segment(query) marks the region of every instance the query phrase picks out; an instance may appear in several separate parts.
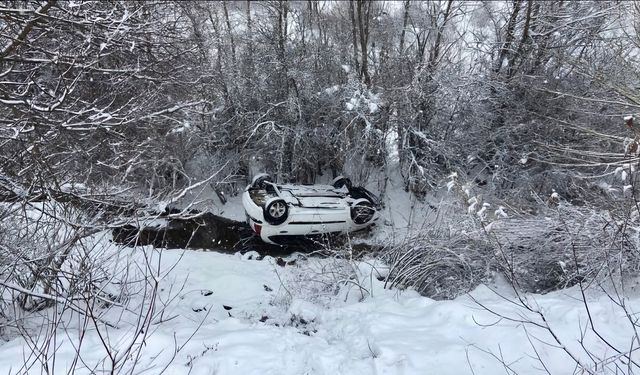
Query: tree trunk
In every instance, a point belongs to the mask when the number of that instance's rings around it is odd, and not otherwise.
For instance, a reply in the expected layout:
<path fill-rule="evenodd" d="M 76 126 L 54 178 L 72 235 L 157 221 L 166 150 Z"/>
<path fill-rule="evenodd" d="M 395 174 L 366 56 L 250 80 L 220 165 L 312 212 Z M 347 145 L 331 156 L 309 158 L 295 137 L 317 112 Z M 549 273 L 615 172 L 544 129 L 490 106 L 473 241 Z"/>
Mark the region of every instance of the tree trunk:
<path fill-rule="evenodd" d="M 364 82 L 367 86 L 371 86 L 371 80 L 368 69 L 368 49 L 369 27 L 369 19 L 371 6 L 372 2 L 365 0 L 357 0 L 357 5 L 358 21 L 361 52 L 361 76 Z"/>
<path fill-rule="evenodd" d="M 399 56 L 403 56 L 404 54 L 405 34 L 409 16 L 410 0 L 406 0 L 404 6 L 403 26 L 402 29 L 400 38 L 399 51 Z"/>
<path fill-rule="evenodd" d="M 353 56 L 354 62 L 354 68 L 358 75 L 360 74 L 360 68 L 358 58 L 358 52 L 357 31 L 357 27 L 355 15 L 354 6 L 352 1 L 349 2 L 352 31 Z"/>
<path fill-rule="evenodd" d="M 247 32 L 246 42 L 247 54 L 247 59 L 245 67 L 245 84 L 244 84 L 246 92 L 253 92 L 256 80 L 254 62 L 253 29 L 251 13 L 251 4 L 250 0 L 247 0 L 246 4 Z M 248 95 L 247 101 L 249 108 L 254 109 L 257 107 L 257 98 L 253 95 Z"/>
<path fill-rule="evenodd" d="M 223 3 L 223 7 L 224 15 L 226 23 L 228 35 L 229 35 L 231 51 L 231 57 L 233 62 L 234 68 L 236 65 L 236 52 L 235 43 L 229 17 L 227 6 L 226 7 L 227 0 L 223 0 L 222 5 Z"/>
<path fill-rule="evenodd" d="M 212 24 L 213 29 L 216 36 L 217 58 L 217 62 L 216 66 L 218 74 L 220 77 L 220 82 L 224 97 L 227 108 L 233 108 L 233 102 L 228 86 L 226 82 L 226 78 L 223 71 L 222 52 L 223 51 L 222 40 L 219 32 L 218 23 L 218 16 L 216 12 L 212 13 L 210 8 L 207 8 L 210 21 Z"/>
<path fill-rule="evenodd" d="M 288 76 L 288 64 L 286 51 L 288 6 L 288 2 L 284 0 L 278 2 L 277 16 L 277 30 L 278 52 L 280 71 L 280 85 L 282 98 L 287 102 L 286 107 L 286 122 L 289 127 L 288 132 L 282 140 L 282 154 L 279 167 L 280 176 L 281 180 L 287 180 L 292 178 L 294 162 L 293 161 L 294 157 L 295 139 L 297 135 L 298 111 L 298 98 L 296 85 L 294 80 Z"/>
<path fill-rule="evenodd" d="M 505 59 L 509 53 L 512 44 L 515 37 L 515 28 L 521 5 L 521 0 L 514 0 L 513 2 L 514 8 L 510 16 L 505 34 L 505 38 L 502 44 L 494 70 L 496 74 L 500 73 L 503 63 Z"/>
<path fill-rule="evenodd" d="M 448 0 L 446 8 L 443 16 L 443 20 L 441 25 L 437 25 L 437 33 L 435 42 L 430 54 L 428 65 L 429 72 L 430 76 L 434 71 L 440 57 L 442 38 L 447 22 L 449 18 L 452 4 L 454 0 Z"/>
<path fill-rule="evenodd" d="M 520 66 L 524 63 L 525 59 L 524 55 L 525 51 L 525 45 L 530 44 L 530 39 L 529 34 L 532 16 L 533 0 L 527 0 L 527 6 L 526 17 L 524 26 L 518 47 L 512 59 L 511 58 L 508 65 L 507 76 L 508 79 L 512 77 Z M 516 67 L 516 61 L 518 62 Z"/>

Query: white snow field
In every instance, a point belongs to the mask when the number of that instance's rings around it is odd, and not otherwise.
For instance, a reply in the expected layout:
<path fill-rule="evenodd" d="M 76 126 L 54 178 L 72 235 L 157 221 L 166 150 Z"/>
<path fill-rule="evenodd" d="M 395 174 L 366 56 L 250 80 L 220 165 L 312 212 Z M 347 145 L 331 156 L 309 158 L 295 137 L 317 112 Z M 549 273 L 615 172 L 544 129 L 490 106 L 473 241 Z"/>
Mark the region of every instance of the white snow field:
<path fill-rule="evenodd" d="M 112 255 L 108 264 L 131 271 L 147 267 L 156 273 L 160 292 L 151 330 L 133 340 L 138 318 L 135 311 L 125 312 L 117 306 L 102 310 L 102 319 L 116 326 L 110 329 L 98 323 L 101 335 L 91 323 L 82 335 L 82 318 L 68 313 L 51 343 L 57 355 L 48 359 L 49 373 L 107 373 L 111 371 L 103 339 L 121 356 L 129 345 L 140 349 L 140 354 L 125 358 L 120 373 L 165 374 L 284 375 L 321 374 L 513 374 L 570 374 L 576 372 L 576 364 L 563 347 L 593 373 L 623 373 L 628 373 L 627 359 L 611 347 L 633 351 L 632 360 L 639 361 L 633 327 L 625 313 L 602 292 L 590 291 L 587 298 L 593 326 L 602 337 L 598 338 L 589 328 L 589 318 L 579 289 L 575 288 L 545 295 L 525 295 L 527 303 L 542 313 L 560 343 L 554 340 L 541 317 L 505 299 L 515 300 L 506 283 L 497 282 L 491 287 L 506 298 L 501 297 L 486 286 L 480 286 L 470 294 L 450 301 L 435 301 L 410 290 L 388 290 L 377 277 L 387 272 L 384 266 L 373 262 L 310 258 L 293 255 L 294 263 L 281 267 L 269 256 L 259 260 L 256 253 L 238 254 L 176 250 L 120 249 L 101 239 Z M 4 374 L 41 373 L 39 362 L 27 371 L 23 365 L 37 360 L 22 336 L 0 344 L 0 372 Z M 32 333 L 32 341 L 44 336 L 37 316 L 25 316 L 24 325 Z M 629 312 L 637 311 L 640 306 L 638 295 L 624 301 Z M 142 290 L 128 304 L 131 309 L 144 300 Z M 73 361 L 82 336 L 81 360 Z M 501 319 L 479 305 L 506 316 Z M 51 318 L 57 313 L 50 310 L 40 313 Z M 143 261 L 146 253 L 150 262 Z"/>

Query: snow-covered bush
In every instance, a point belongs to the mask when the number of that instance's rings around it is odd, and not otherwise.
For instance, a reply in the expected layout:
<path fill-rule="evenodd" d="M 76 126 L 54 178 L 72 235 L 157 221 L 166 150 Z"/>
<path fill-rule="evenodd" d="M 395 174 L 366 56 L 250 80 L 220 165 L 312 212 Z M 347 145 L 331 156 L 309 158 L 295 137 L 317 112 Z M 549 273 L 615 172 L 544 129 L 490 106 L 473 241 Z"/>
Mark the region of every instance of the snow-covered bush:
<path fill-rule="evenodd" d="M 327 306 L 338 298 L 341 288 L 357 288 L 356 274 L 353 262 L 336 255 L 320 260 L 312 258 L 300 258 L 291 268 L 295 270 L 289 272 L 286 280 L 282 280 L 287 293 L 281 296 L 278 302 L 287 306 L 294 300 L 301 299 L 322 306 Z"/>
<path fill-rule="evenodd" d="M 535 196 L 535 210 L 529 210 L 526 205 L 517 208 L 505 204 L 494 195 L 481 194 L 484 190 L 461 178 L 454 171 L 446 179 L 446 188 L 453 204 L 445 211 L 448 213 L 426 228 L 420 236 L 414 236 L 382 253 L 383 257 L 392 267 L 391 276 L 392 284 L 413 286 L 426 295 L 445 298 L 457 295 L 488 279 L 493 272 L 503 273 L 521 291 L 543 293 L 564 288 L 580 283 L 600 280 L 611 275 L 632 275 L 639 269 L 638 236 L 638 211 L 627 199 L 609 203 L 610 211 L 604 211 L 596 205 L 572 205 L 553 189 L 547 198 Z M 446 208 L 441 205 L 433 209 L 440 212 Z"/>
<path fill-rule="evenodd" d="M 86 366 L 83 358 L 90 357 L 97 361 L 91 365 L 117 373 L 124 369 L 131 372 L 135 367 L 134 359 L 150 332 L 149 328 L 152 322 L 162 321 L 166 301 L 157 300 L 159 281 L 167 272 L 159 267 L 157 250 L 139 248 L 132 251 L 123 251 L 111 243 L 111 232 L 95 220 L 96 216 L 71 205 L 54 202 L 31 202 L 22 204 L 0 204 L 0 323 L 0 338 L 8 340 L 22 337 L 26 351 L 20 368 L 11 369 L 17 373 L 29 373 L 37 369 L 46 372 L 58 362 L 76 369 Z M 83 349 L 88 330 L 96 331 L 101 343 L 90 353 Z M 59 353 L 58 342 L 70 340 L 76 351 Z M 179 290 L 179 286 L 172 286 L 171 299 Z"/>
<path fill-rule="evenodd" d="M 600 280 L 613 274 L 626 274 L 636 272 L 639 265 L 638 248 L 629 240 L 634 230 L 628 227 L 629 223 L 612 217 L 610 213 L 591 208 L 579 207 L 563 204 L 556 209 L 548 211 L 545 215 L 500 221 L 492 229 L 490 236 L 496 247 L 497 254 L 509 277 L 523 290 L 535 292 L 546 292 L 571 286 L 581 282 Z"/>
<path fill-rule="evenodd" d="M 520 291 L 544 293 L 572 286 L 582 282 L 601 281 L 612 275 L 634 275 L 640 268 L 640 255 L 637 245 L 637 230 L 627 221 L 614 218 L 607 212 L 564 204 L 555 209 L 549 209 L 545 215 L 505 218 L 488 223 L 477 220 L 475 212 L 466 219 L 468 229 L 451 232 L 444 238 L 441 232 L 427 232 L 409 238 L 401 243 L 386 249 L 382 253 L 382 259 L 390 265 L 389 285 L 393 287 L 412 287 L 424 295 L 436 298 L 452 298 L 470 290 L 479 284 L 490 280 L 494 272 L 502 272 Z M 461 214 L 459 224 L 465 221 Z"/>
<path fill-rule="evenodd" d="M 6 273 L 3 278 L 5 282 L 14 283 L 17 287 L 35 292 L 35 296 L 27 294 L 20 295 L 19 304 L 21 308 L 28 310 L 37 310 L 50 306 L 56 299 L 36 298 L 41 293 L 48 295 L 55 294 L 55 290 L 60 284 L 59 276 L 60 268 L 78 241 L 85 237 L 82 233 L 83 229 L 77 230 L 64 221 L 78 222 L 78 215 L 60 205 L 38 202 L 22 206 L 18 204 L 7 206 L 7 211 L 1 225 L 3 234 L 0 260 Z"/>
<path fill-rule="evenodd" d="M 436 299 L 451 299 L 470 291 L 480 284 L 489 281 L 496 266 L 490 245 L 487 241 L 461 236 L 446 238 L 439 238 L 428 233 L 410 237 L 400 244 L 388 249 L 383 252 L 382 259 L 389 264 L 390 269 L 387 281 L 389 287 L 404 288 L 411 287 L 423 295 Z"/>

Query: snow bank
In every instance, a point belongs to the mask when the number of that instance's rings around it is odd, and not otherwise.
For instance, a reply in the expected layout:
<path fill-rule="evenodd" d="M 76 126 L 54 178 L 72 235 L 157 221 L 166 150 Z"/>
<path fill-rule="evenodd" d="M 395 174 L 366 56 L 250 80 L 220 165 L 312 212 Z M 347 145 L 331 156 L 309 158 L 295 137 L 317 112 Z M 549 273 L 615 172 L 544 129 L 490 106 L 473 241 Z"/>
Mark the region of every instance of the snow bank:
<path fill-rule="evenodd" d="M 479 287 L 469 295 L 450 301 L 436 301 L 422 297 L 415 292 L 384 289 L 384 282 L 378 280 L 380 265 L 325 259 L 297 259 L 295 263 L 280 267 L 271 256 L 258 261 L 254 255 L 227 255 L 210 252 L 169 250 L 153 255 L 167 269 L 174 267 L 161 281 L 161 301 L 171 301 L 142 347 L 141 357 L 136 364 L 136 372 L 157 373 L 167 365 L 167 374 L 356 374 L 490 374 L 504 372 L 504 365 L 496 358 L 502 358 L 509 368 L 519 374 L 545 373 L 537 354 L 551 373 L 573 373 L 575 365 L 569 355 L 559 348 L 547 329 L 521 322 L 526 319 L 542 325 L 539 315 L 507 301 L 485 286 Z M 537 310 L 542 311 L 554 332 L 568 349 L 587 365 L 594 365 L 580 345 L 581 336 L 595 358 L 621 364 L 617 354 L 586 328 L 589 320 L 577 289 L 543 295 L 526 295 L 526 301 Z M 633 330 L 626 316 L 603 294 L 593 294 L 588 297 L 593 324 L 609 343 L 619 348 L 629 348 L 633 339 Z M 0 344 L 0 367 L 9 373 L 22 365 L 22 352 L 30 350 L 22 338 Z M 71 342 L 79 335 L 72 330 L 58 336 L 59 349 L 55 363 L 56 370 L 66 372 L 75 351 Z M 87 366 L 94 366 L 106 355 L 94 330 L 88 330 L 82 351 Z M 111 331 L 111 337 L 127 337 L 127 324 L 120 324 L 120 328 Z M 636 296 L 625 301 L 629 308 L 640 308 L 640 299 Z M 500 294 L 513 300 L 508 288 L 495 284 Z M 92 372 L 80 362 L 75 365 L 77 374 Z M 121 249 L 135 259 L 141 250 Z M 488 309 L 508 318 L 500 319 Z"/>

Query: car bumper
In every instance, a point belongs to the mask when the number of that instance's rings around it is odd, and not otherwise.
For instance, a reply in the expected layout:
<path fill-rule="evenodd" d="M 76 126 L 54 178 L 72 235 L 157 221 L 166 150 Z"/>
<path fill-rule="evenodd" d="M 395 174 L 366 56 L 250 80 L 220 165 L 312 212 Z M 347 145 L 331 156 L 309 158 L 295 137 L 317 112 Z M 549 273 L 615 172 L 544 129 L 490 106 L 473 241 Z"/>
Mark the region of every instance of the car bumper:
<path fill-rule="evenodd" d="M 378 217 L 374 218 L 371 223 L 364 225 L 355 225 L 351 220 L 336 222 L 299 222 L 293 221 L 284 223 L 280 225 L 274 226 L 261 221 L 259 222 L 249 216 L 248 222 L 252 230 L 265 242 L 273 244 L 283 244 L 283 237 L 293 237 L 310 236 L 326 234 L 334 234 L 352 232 L 367 228 L 377 221 Z"/>

